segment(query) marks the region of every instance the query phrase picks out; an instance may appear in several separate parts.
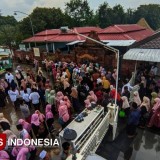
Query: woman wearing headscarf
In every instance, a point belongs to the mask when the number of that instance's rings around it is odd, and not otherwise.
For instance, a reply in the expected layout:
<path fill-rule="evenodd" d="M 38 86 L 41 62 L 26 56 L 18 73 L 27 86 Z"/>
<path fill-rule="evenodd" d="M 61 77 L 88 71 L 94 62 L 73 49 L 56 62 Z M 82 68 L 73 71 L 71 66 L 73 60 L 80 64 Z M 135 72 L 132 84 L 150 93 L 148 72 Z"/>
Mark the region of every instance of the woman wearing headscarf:
<path fill-rule="evenodd" d="M 133 138 L 136 134 L 136 129 L 139 123 L 140 113 L 140 109 L 139 111 L 137 103 L 133 102 L 132 105 L 132 109 L 128 119 L 127 129 L 127 133 L 129 138 Z"/>
<path fill-rule="evenodd" d="M 15 76 L 18 83 L 19 88 L 21 85 L 21 80 L 24 79 L 24 78 L 21 72 L 17 70 L 14 72 L 16 73 Z"/>
<path fill-rule="evenodd" d="M 71 118 L 71 103 L 68 97 L 66 96 L 64 96 L 63 100 L 65 103 L 68 109 L 68 112 Z"/>
<path fill-rule="evenodd" d="M 52 108 L 51 104 L 48 104 L 46 107 L 45 111 L 46 115 L 46 122 L 49 129 L 51 129 L 54 121 L 54 117 L 52 112 Z"/>
<path fill-rule="evenodd" d="M 31 118 L 31 126 L 35 136 L 38 137 L 39 135 L 38 134 L 40 123 L 39 117 L 38 114 L 34 113 Z"/>
<path fill-rule="evenodd" d="M 18 146 L 14 146 L 11 152 L 11 158 L 14 160 L 16 160 L 16 158 L 18 154 L 22 148 L 23 147 Z"/>
<path fill-rule="evenodd" d="M 141 128 L 145 128 L 145 126 L 147 122 L 147 117 L 148 119 L 147 114 L 150 109 L 150 99 L 149 98 L 144 96 L 143 99 L 143 101 L 141 105 L 140 106 L 140 111 L 141 115 L 140 118 L 139 125 Z"/>
<path fill-rule="evenodd" d="M 55 98 L 56 100 L 55 94 L 55 90 L 51 90 L 50 93 L 50 95 L 48 99 L 48 103 L 52 105 L 55 105 Z"/>
<path fill-rule="evenodd" d="M 91 107 L 91 103 L 89 99 L 87 99 L 83 102 L 85 102 L 85 106 L 87 109 Z"/>
<path fill-rule="evenodd" d="M 27 160 L 28 159 L 27 156 L 29 153 L 29 149 L 26 147 L 22 147 L 18 153 L 17 156 L 16 160 Z"/>
<path fill-rule="evenodd" d="M 124 109 L 126 116 L 128 116 L 130 111 L 130 106 L 128 100 L 129 99 L 125 96 L 123 96 L 121 97 L 122 101 L 122 109 Z"/>
<path fill-rule="evenodd" d="M 12 143 L 9 142 L 12 142 L 10 141 L 14 139 L 18 137 L 10 130 L 6 130 L 2 132 L 4 133 L 2 134 L 6 134 L 6 137 L 8 142 L 5 147 L 5 150 L 10 151 L 12 150 L 12 148 L 8 145 Z"/>
<path fill-rule="evenodd" d="M 102 80 L 103 89 L 107 94 L 110 90 L 110 82 L 106 79 L 105 75 Z"/>
<path fill-rule="evenodd" d="M 96 104 L 97 101 L 97 96 L 93 93 L 95 92 L 91 91 L 89 93 L 92 98 Z"/>
<path fill-rule="evenodd" d="M 4 114 L 2 113 L 0 113 L 0 125 L 3 130 L 3 131 L 8 130 L 10 130 L 10 125 L 9 121 L 5 118 L 4 119 Z"/>
<path fill-rule="evenodd" d="M 112 86 L 114 85 L 110 85 L 110 96 L 112 100 L 113 98 L 113 101 L 116 97 L 116 93 L 117 95 L 117 99 L 116 99 L 119 106 L 121 103 L 121 97 L 119 93 L 118 94 L 118 90 L 117 92 L 116 89 Z"/>
<path fill-rule="evenodd" d="M 69 116 L 68 109 L 64 101 L 62 100 L 61 99 L 60 104 L 58 108 L 59 116 L 59 120 L 58 120 L 60 124 L 62 127 L 63 128 L 66 126 L 68 121 L 69 121 L 70 117 Z"/>
<path fill-rule="evenodd" d="M 0 81 L 0 85 L 5 89 L 6 96 L 8 93 L 8 88 L 9 86 L 7 82 L 3 79 L 1 79 Z"/>
<path fill-rule="evenodd" d="M 140 99 L 138 91 L 135 91 L 134 93 L 133 102 L 137 103 L 138 106 L 142 105 L 141 104 L 141 99 Z"/>
<path fill-rule="evenodd" d="M 155 103 L 153 107 L 151 112 L 151 116 L 148 126 L 149 127 L 156 126 L 154 127 L 160 128 L 160 117 L 159 119 L 160 111 L 160 98 L 157 98 L 153 101 L 155 101 Z"/>
<path fill-rule="evenodd" d="M 78 92 L 76 88 L 74 87 L 72 87 L 70 97 L 71 95 L 72 105 L 73 107 L 75 112 L 80 112 L 81 109 L 78 97 Z"/>
<path fill-rule="evenodd" d="M 64 96 L 62 92 L 60 90 L 58 93 L 57 91 L 56 100 L 56 107 L 58 108 L 59 105 L 61 100 L 63 100 Z"/>
<path fill-rule="evenodd" d="M 10 130 L 7 130 L 3 131 L 3 134 L 6 134 L 7 138 L 6 136 L 7 140 L 10 136 L 14 135 L 16 138 L 16 135 Z"/>
<path fill-rule="evenodd" d="M 66 79 L 66 77 L 63 81 L 64 89 L 65 93 L 70 94 L 71 92 L 70 84 L 69 83 L 67 79 L 69 78 Z"/>
<path fill-rule="evenodd" d="M 39 136 L 43 138 L 45 138 L 48 132 L 47 133 L 47 128 L 45 122 L 45 115 L 43 114 L 38 110 L 37 111 L 36 109 L 35 114 L 38 114 L 40 124 L 39 127 Z"/>
<path fill-rule="evenodd" d="M 10 156 L 9 155 L 6 151 L 2 150 L 0 152 L 0 160 L 10 160 Z"/>
<path fill-rule="evenodd" d="M 156 92 L 152 92 L 151 95 L 152 96 L 151 101 L 151 106 L 153 106 L 155 102 L 154 101 L 156 97 L 157 99 L 158 95 Z"/>
<path fill-rule="evenodd" d="M 22 119 L 19 119 L 18 124 L 21 124 L 22 125 L 24 129 L 26 129 L 29 134 L 31 135 L 31 124 Z"/>

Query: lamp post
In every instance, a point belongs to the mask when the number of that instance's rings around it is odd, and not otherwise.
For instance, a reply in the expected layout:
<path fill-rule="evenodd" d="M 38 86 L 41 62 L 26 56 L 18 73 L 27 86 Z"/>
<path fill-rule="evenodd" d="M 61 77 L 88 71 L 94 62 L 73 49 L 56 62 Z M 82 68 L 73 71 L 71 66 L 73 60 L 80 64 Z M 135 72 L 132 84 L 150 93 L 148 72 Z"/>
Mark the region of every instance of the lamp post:
<path fill-rule="evenodd" d="M 68 31 L 70 31 L 80 36 L 90 40 L 103 46 L 105 46 L 103 47 L 109 50 L 114 52 L 115 54 L 116 52 L 117 64 L 117 71 L 116 86 L 116 91 L 118 94 L 118 86 L 119 72 L 119 50 L 116 49 L 112 47 L 109 47 L 103 43 L 97 40 L 91 38 L 82 34 L 78 33 L 77 31 L 75 32 L 74 30 L 68 29 Z M 117 98 L 117 93 L 115 96 L 115 107 L 117 106 L 117 102 L 116 104 Z M 116 110 L 114 108 L 114 114 Z"/>
<path fill-rule="evenodd" d="M 34 36 L 34 32 L 33 25 L 30 15 L 26 13 L 19 11 L 14 11 L 14 15 L 17 15 L 17 13 L 20 13 L 28 16 L 30 21 L 32 32 L 33 38 Z M 36 47 L 36 43 L 35 41 L 35 45 Z"/>

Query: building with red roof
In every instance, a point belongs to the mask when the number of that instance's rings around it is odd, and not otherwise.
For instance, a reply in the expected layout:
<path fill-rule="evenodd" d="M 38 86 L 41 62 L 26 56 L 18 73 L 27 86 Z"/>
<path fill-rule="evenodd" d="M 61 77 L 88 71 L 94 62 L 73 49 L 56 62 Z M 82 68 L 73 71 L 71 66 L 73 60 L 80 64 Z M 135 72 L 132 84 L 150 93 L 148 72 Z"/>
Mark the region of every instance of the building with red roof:
<path fill-rule="evenodd" d="M 147 37 L 153 35 L 154 31 L 148 28 L 143 27 L 137 24 L 124 24 L 120 25 L 116 25 L 110 26 L 104 29 L 98 28 L 100 27 L 75 27 L 71 30 L 69 30 L 66 32 L 60 29 L 56 29 L 46 30 L 38 33 L 33 37 L 28 38 L 22 41 L 25 43 L 31 43 L 36 42 L 38 46 L 40 45 L 46 47 L 48 51 L 52 51 L 57 49 L 61 49 L 63 48 L 67 49 L 67 46 L 69 46 L 77 44 L 77 43 L 85 41 L 85 38 L 81 36 L 76 34 L 77 33 L 87 36 L 88 36 L 91 31 L 93 31 L 97 32 L 98 36 L 101 41 L 105 43 L 109 46 L 129 46 L 133 44 L 135 42 L 137 42 Z"/>

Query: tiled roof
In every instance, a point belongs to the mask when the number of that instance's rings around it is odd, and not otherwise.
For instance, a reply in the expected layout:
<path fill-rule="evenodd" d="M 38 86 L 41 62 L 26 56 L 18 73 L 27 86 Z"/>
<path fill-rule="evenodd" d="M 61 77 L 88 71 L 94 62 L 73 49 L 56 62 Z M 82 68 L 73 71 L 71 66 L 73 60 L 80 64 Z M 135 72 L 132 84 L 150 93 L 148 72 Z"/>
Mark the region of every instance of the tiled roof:
<path fill-rule="evenodd" d="M 101 40 L 133 40 L 133 39 L 125 34 L 100 34 L 98 35 Z"/>
<path fill-rule="evenodd" d="M 70 42 L 78 40 L 82 41 L 80 40 L 85 40 L 85 38 L 81 36 L 79 36 L 75 34 L 61 34 L 57 36 L 52 38 L 49 40 L 47 41 L 52 42 Z"/>
<path fill-rule="evenodd" d="M 61 33 L 60 29 L 49 29 L 51 30 L 46 30 L 38 33 L 34 35 L 38 36 L 51 35 L 56 35 Z"/>
<path fill-rule="evenodd" d="M 75 27 L 72 29 L 76 32 L 77 31 L 79 33 L 88 33 L 92 31 L 94 31 L 98 32 L 102 31 L 102 29 L 98 27 Z"/>
<path fill-rule="evenodd" d="M 48 40 L 52 39 L 58 35 L 50 35 L 48 36 L 37 36 L 31 37 L 27 39 L 23 40 L 23 42 L 41 42 L 50 41 Z"/>
<path fill-rule="evenodd" d="M 139 25 L 135 24 L 127 24 L 123 25 L 116 25 L 110 26 L 102 30 L 101 33 L 125 33 L 135 31 L 141 30 L 145 30 L 145 28 Z"/>
<path fill-rule="evenodd" d="M 136 24 L 133 24 L 129 25 L 116 25 L 108 27 L 107 28 L 102 30 L 101 28 L 97 27 L 77 27 L 73 28 L 73 30 L 66 33 L 61 32 L 60 29 L 56 29 L 48 30 L 43 31 L 36 34 L 35 35 L 35 36 L 24 40 L 23 42 L 41 42 L 45 41 L 54 42 L 70 42 L 78 40 L 85 40 L 85 38 L 76 34 L 76 32 L 84 35 L 88 35 L 91 31 L 96 31 L 101 41 L 102 40 L 134 40 L 139 41 L 153 34 L 155 32 L 151 31 L 153 30 L 147 29 Z"/>
<path fill-rule="evenodd" d="M 135 48 L 150 49 L 160 49 L 160 32 L 158 32 L 154 34 L 138 42 L 131 46 L 131 48 Z"/>

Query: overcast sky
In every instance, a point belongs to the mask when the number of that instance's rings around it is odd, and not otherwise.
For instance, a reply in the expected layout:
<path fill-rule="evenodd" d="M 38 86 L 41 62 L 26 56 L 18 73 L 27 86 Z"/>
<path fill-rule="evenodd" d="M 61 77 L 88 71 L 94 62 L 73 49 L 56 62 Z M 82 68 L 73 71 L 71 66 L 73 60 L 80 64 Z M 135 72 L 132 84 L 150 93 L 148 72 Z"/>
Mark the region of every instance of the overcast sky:
<path fill-rule="evenodd" d="M 39 7 L 57 7 L 64 8 L 66 2 L 68 2 L 71 0 L 0 0 L 0 8 L 2 15 L 13 15 L 13 11 L 17 11 L 15 10 L 26 12 L 24 13 L 30 14 L 34 8 L 38 6 Z M 108 2 L 111 7 L 115 5 L 116 4 L 121 4 L 125 9 L 128 8 L 134 8 L 134 9 L 138 7 L 139 5 L 143 4 L 147 4 L 151 3 L 160 4 L 160 0 L 88 0 L 89 3 L 92 9 L 96 10 L 98 8 L 99 4 L 101 4 L 106 1 Z M 19 20 L 23 18 L 25 16 L 20 14 L 19 14 L 15 17 Z"/>

